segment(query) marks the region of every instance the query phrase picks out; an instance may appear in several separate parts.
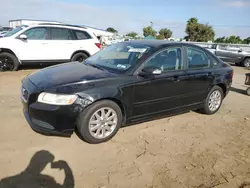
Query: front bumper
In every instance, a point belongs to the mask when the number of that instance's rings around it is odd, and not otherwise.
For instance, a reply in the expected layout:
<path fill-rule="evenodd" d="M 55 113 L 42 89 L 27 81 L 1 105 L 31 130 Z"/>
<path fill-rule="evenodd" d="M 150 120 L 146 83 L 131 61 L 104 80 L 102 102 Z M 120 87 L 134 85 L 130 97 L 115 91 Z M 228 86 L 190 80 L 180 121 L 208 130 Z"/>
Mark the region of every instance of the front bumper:
<path fill-rule="evenodd" d="M 23 112 L 26 119 L 31 128 L 35 131 L 44 135 L 68 136 L 72 135 L 75 129 L 76 120 L 80 114 L 84 109 L 84 106 L 79 98 L 74 104 L 66 106 L 60 106 L 41 103 L 37 102 L 38 95 L 42 92 L 40 89 L 33 85 L 27 77 L 22 81 L 21 92 L 21 100 L 23 104 Z"/>
<path fill-rule="evenodd" d="M 82 108 L 78 106 L 80 105 L 75 104 L 68 106 L 58 106 L 45 104 L 37 102 L 35 102 L 28 106 L 25 103 L 24 106 L 23 112 L 26 119 L 26 120 L 30 126 L 35 132 L 45 135 L 64 136 L 68 137 L 72 135 L 74 131 L 77 117 L 78 117 L 81 112 Z"/>

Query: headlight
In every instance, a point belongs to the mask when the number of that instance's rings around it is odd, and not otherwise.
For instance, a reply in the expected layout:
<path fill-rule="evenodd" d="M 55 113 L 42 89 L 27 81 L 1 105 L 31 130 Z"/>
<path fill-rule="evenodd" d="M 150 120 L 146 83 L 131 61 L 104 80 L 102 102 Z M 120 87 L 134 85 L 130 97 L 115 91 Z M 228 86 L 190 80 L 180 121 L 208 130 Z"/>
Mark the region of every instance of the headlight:
<path fill-rule="evenodd" d="M 77 95 L 69 95 L 57 94 L 53 94 L 44 92 L 42 93 L 38 96 L 38 102 L 43 103 L 54 105 L 69 105 L 73 104 L 76 100 L 77 99 Z"/>

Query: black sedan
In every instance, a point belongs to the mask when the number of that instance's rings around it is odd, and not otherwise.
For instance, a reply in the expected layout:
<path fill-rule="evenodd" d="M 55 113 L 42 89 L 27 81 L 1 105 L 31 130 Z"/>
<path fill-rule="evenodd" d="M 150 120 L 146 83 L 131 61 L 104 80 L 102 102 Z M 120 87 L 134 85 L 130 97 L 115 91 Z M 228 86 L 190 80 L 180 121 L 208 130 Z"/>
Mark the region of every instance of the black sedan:
<path fill-rule="evenodd" d="M 99 52 L 81 63 L 77 62 L 67 63 L 43 69 L 28 76 L 22 80 L 21 93 L 24 114 L 27 121 L 33 130 L 42 134 L 49 135 L 71 136 L 75 130 L 85 141 L 92 143 L 99 143 L 107 141 L 113 137 L 121 126 L 141 121 L 149 120 L 159 115 L 170 114 L 174 114 L 189 110 L 194 110 L 198 109 L 205 114 L 213 114 L 218 111 L 231 86 L 233 75 L 233 71 L 231 67 L 224 63 L 210 52 L 198 46 L 184 43 L 173 43 L 162 41 L 147 40 L 143 41 L 132 41 L 124 42 L 112 45 Z"/>

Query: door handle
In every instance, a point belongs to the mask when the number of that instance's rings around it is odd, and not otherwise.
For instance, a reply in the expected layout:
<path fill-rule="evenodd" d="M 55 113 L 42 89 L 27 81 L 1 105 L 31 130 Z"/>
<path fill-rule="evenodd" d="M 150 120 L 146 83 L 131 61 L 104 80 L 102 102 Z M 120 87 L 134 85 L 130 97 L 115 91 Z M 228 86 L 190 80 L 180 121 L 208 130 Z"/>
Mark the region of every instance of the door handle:
<path fill-rule="evenodd" d="M 47 45 L 49 43 L 42 43 L 43 45 Z"/>
<path fill-rule="evenodd" d="M 179 82 L 180 80 L 178 76 L 174 76 L 170 79 L 174 82 Z"/>

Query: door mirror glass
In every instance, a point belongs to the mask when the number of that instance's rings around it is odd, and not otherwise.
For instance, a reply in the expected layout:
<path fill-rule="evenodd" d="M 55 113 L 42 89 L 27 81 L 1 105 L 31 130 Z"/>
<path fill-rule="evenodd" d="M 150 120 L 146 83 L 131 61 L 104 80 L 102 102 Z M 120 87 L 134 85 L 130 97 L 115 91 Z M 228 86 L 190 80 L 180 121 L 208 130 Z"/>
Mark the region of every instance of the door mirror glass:
<path fill-rule="evenodd" d="M 138 74 L 141 76 L 147 76 L 160 75 L 162 72 L 162 70 L 156 67 L 147 67 L 143 68 L 141 72 Z"/>
<path fill-rule="evenodd" d="M 18 37 L 22 40 L 27 40 L 27 36 L 24 34 L 23 34 Z"/>

